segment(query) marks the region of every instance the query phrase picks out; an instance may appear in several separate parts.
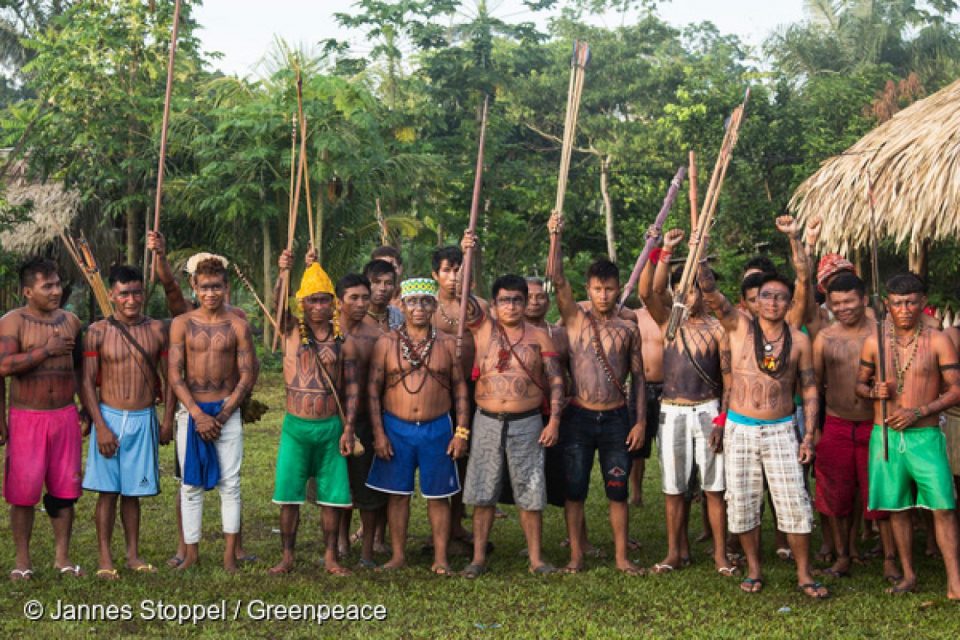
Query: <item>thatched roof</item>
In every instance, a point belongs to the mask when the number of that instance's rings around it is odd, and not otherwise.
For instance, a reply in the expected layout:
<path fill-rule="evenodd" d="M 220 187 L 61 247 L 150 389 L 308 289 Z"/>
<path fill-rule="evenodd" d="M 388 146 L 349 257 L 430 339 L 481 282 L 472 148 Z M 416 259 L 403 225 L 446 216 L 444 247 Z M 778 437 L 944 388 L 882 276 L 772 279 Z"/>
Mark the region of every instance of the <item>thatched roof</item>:
<path fill-rule="evenodd" d="M 36 252 L 46 245 L 56 240 L 61 232 L 69 228 L 80 209 L 80 198 L 78 192 L 67 190 L 60 182 L 37 183 L 27 179 L 25 162 L 21 160 L 11 166 L 5 179 L 4 197 L 9 204 L 16 206 L 32 203 L 29 219 L 0 234 L 0 247 L 7 251 L 22 254 Z"/>
<path fill-rule="evenodd" d="M 960 238 L 960 79 L 935 94 L 913 104 L 873 130 L 842 154 L 829 159 L 795 191 L 788 207 L 803 222 L 819 214 L 823 219 L 820 250 L 845 252 L 869 244 L 871 219 L 867 195 L 868 173 L 872 175 L 877 227 L 880 238 L 891 238 L 899 245 L 930 239 Z"/>

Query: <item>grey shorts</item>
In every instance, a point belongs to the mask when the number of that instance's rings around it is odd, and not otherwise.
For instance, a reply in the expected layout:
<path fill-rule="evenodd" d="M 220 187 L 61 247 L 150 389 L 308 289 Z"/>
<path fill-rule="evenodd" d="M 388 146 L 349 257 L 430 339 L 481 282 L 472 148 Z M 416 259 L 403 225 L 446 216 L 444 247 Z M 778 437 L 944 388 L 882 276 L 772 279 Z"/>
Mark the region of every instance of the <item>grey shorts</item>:
<path fill-rule="evenodd" d="M 474 418 L 471 439 L 470 462 L 467 468 L 464 492 L 464 503 L 477 506 L 495 506 L 501 493 L 505 465 L 508 472 L 517 508 L 527 511 L 542 511 L 546 503 L 546 484 L 544 466 L 544 449 L 538 441 L 543 428 L 542 417 L 538 409 L 530 414 L 502 414 L 492 417 L 478 409 Z"/>

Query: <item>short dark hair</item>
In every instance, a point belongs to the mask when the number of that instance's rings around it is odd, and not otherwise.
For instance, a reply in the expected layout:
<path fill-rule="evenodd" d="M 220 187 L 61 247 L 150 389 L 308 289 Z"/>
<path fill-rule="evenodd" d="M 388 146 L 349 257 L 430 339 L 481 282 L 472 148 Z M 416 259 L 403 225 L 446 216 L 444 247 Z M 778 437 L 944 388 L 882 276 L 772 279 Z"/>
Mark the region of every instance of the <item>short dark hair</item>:
<path fill-rule="evenodd" d="M 21 266 L 19 270 L 19 280 L 21 288 L 31 287 L 34 283 L 37 275 L 42 275 L 48 277 L 58 274 L 58 267 L 55 262 L 47 258 L 40 256 L 33 256 L 25 261 Z"/>
<path fill-rule="evenodd" d="M 742 279 L 740 289 L 741 297 L 745 299 L 747 290 L 760 288 L 764 274 L 764 273 L 753 273 Z"/>
<path fill-rule="evenodd" d="M 915 293 L 927 295 L 927 287 L 925 282 L 917 275 L 911 272 L 896 274 L 886 282 L 886 289 L 888 294 L 901 295 L 907 295 Z"/>
<path fill-rule="evenodd" d="M 680 265 L 675 268 L 671 273 L 671 281 L 670 279 L 671 286 L 676 286 L 682 279 L 683 274 L 684 270 L 684 265 Z M 710 269 L 710 273 L 712 274 L 715 281 L 719 281 L 720 279 L 719 275 L 712 269 Z"/>
<path fill-rule="evenodd" d="M 398 265 L 403 265 L 403 261 L 401 253 L 399 250 L 392 246 L 384 245 L 374 249 L 371 253 L 371 260 L 376 260 L 385 257 L 394 259 Z"/>
<path fill-rule="evenodd" d="M 845 292 L 854 291 L 862 297 L 866 294 L 866 287 L 864 281 L 852 272 L 845 271 L 841 271 L 831 279 L 827 287 L 828 293 L 837 292 Z"/>
<path fill-rule="evenodd" d="M 586 279 L 588 283 L 591 279 L 598 279 L 602 281 L 613 279 L 619 283 L 620 275 L 619 269 L 616 264 L 609 260 L 604 258 L 600 258 L 593 262 L 588 268 L 586 274 Z"/>
<path fill-rule="evenodd" d="M 523 294 L 524 299 L 528 298 L 529 293 L 526 279 L 517 275 L 509 274 L 498 277 L 492 285 L 492 299 L 495 301 L 500 290 L 519 292 Z"/>
<path fill-rule="evenodd" d="M 340 278 L 336 284 L 335 289 L 337 297 L 342 299 L 345 292 L 348 289 L 359 286 L 364 286 L 369 293 L 371 288 L 370 281 L 363 275 L 355 273 L 348 273 Z"/>
<path fill-rule="evenodd" d="M 390 262 L 380 259 L 373 259 L 364 266 L 361 274 L 368 279 L 386 274 L 392 275 L 396 283 L 396 270 Z"/>
<path fill-rule="evenodd" d="M 759 286 L 761 289 L 765 285 L 772 282 L 776 282 L 784 285 L 788 290 L 790 298 L 792 299 L 794 294 L 795 286 L 793 281 L 784 275 L 777 272 L 765 273 L 760 274 L 760 281 Z"/>
<path fill-rule="evenodd" d="M 227 283 L 227 270 L 221 259 L 215 257 L 211 257 L 202 260 L 197 264 L 193 275 L 195 279 L 200 276 L 221 276 L 224 282 Z"/>
<path fill-rule="evenodd" d="M 446 261 L 452 266 L 462 265 L 463 261 L 463 253 L 459 246 L 452 245 L 439 248 L 434 251 L 432 255 L 432 267 L 434 272 L 439 272 L 443 262 Z"/>
<path fill-rule="evenodd" d="M 770 258 L 764 255 L 759 255 L 748 260 L 743 269 L 743 272 L 753 269 L 758 269 L 764 273 L 776 273 L 776 268 Z"/>
<path fill-rule="evenodd" d="M 138 268 L 130 265 L 114 265 L 110 270 L 108 278 L 109 285 L 112 286 L 117 283 L 144 282 L 143 272 Z"/>

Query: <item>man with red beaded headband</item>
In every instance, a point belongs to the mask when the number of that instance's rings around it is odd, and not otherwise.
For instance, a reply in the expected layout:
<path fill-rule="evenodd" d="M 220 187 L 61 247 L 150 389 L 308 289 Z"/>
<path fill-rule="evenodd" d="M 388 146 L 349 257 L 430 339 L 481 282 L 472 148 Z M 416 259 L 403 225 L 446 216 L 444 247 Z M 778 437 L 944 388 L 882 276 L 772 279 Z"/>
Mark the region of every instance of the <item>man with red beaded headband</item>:
<path fill-rule="evenodd" d="M 469 404 L 467 386 L 455 350 L 455 338 L 436 329 L 431 323 L 437 304 L 438 284 L 431 278 L 406 279 L 401 285 L 401 299 L 404 305 L 405 321 L 403 325 L 378 339 L 371 357 L 368 381 L 369 414 L 373 430 L 376 455 L 366 483 L 368 487 L 390 494 L 388 510 L 392 557 L 381 569 L 390 570 L 404 566 L 410 497 L 413 493 L 415 472 L 419 466 L 421 492 L 427 500 L 434 548 L 433 572 L 439 575 L 451 575 L 447 554 L 451 523 L 450 497 L 461 489 L 455 461 L 466 453 L 469 436 L 468 421 Z M 449 413 L 454 400 L 457 423 L 455 432 Z"/>
<path fill-rule="evenodd" d="M 867 337 L 862 348 L 856 391 L 860 397 L 874 400 L 874 427 L 870 439 L 869 482 L 869 509 L 891 511 L 891 526 L 902 569 L 902 578 L 886 591 L 896 595 L 915 591 L 916 576 L 912 560 L 912 523 L 910 510 L 917 507 L 932 510 L 937 543 L 942 552 L 947 578 L 947 597 L 960 601 L 960 564 L 958 560 L 958 530 L 954 489 L 939 419 L 940 412 L 960 403 L 960 364 L 957 352 L 949 337 L 924 325 L 922 318 L 927 298 L 925 284 L 914 273 L 896 275 L 886 283 L 887 295 L 885 302 L 890 318 L 885 324 L 884 336 L 886 380 L 877 379 L 879 352 L 876 334 Z M 886 424 L 894 433 L 885 433 L 882 422 L 884 399 L 886 403 Z M 885 459 L 884 436 L 888 439 Z"/>
<path fill-rule="evenodd" d="M 338 563 L 337 540 L 341 510 L 352 506 L 346 457 L 352 453 L 354 446 L 354 425 L 357 413 L 359 390 L 357 383 L 357 355 L 354 342 L 344 339 L 339 323 L 339 304 L 333 284 L 318 263 L 314 262 L 312 250 L 307 257 L 307 266 L 296 296 L 303 317 L 299 320 L 287 311 L 281 325 L 283 340 L 283 366 L 286 391 L 286 409 L 279 446 L 273 502 L 281 506 L 281 535 L 283 554 L 281 562 L 270 570 L 273 575 L 292 572 L 301 505 L 306 501 L 306 482 L 313 477 L 316 482 L 316 502 L 322 506 L 325 547 L 324 564 L 326 572 L 338 576 L 347 576 L 352 572 Z M 274 292 L 279 295 L 284 276 L 292 267 L 292 253 L 284 250 L 279 261 L 280 275 Z M 345 410 L 341 420 L 339 395 L 342 388 L 345 396 Z"/>

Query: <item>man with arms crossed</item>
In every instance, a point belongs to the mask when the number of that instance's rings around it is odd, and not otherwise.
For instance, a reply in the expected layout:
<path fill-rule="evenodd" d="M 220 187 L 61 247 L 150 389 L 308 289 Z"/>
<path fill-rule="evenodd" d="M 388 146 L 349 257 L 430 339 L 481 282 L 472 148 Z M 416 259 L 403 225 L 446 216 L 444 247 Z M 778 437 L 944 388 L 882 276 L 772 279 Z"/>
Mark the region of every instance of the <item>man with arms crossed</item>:
<path fill-rule="evenodd" d="M 390 570 L 404 566 L 410 499 L 414 489 L 414 475 L 419 466 L 421 492 L 427 500 L 434 548 L 433 572 L 439 575 L 451 575 L 447 554 L 451 523 L 449 497 L 461 491 L 455 460 L 466 454 L 469 439 L 468 418 L 469 404 L 467 387 L 455 351 L 455 338 L 437 330 L 431 323 L 437 304 L 437 282 L 431 279 L 415 278 L 401 283 L 401 294 L 405 315 L 405 325 L 378 338 L 371 358 L 368 387 L 369 412 L 373 430 L 376 455 L 367 480 L 367 487 L 390 494 L 388 512 L 392 557 L 381 569 Z M 451 399 L 455 400 L 456 432 L 450 419 Z"/>
<path fill-rule="evenodd" d="M 644 372 L 639 330 L 634 324 L 620 319 L 616 314 L 619 291 L 619 272 L 614 264 L 606 260 L 598 260 L 587 270 L 587 291 L 592 307 L 586 312 L 575 302 L 572 289 L 563 272 L 562 259 L 558 259 L 552 279 L 557 295 L 557 304 L 569 338 L 573 397 L 561 424 L 561 444 L 564 449 L 566 472 L 566 496 L 565 515 L 570 542 L 571 558 L 564 571 L 574 573 L 582 571 L 585 551 L 582 533 L 582 522 L 595 450 L 599 453 L 600 465 L 609 504 L 609 517 L 614 539 L 616 568 L 630 575 L 640 575 L 643 571 L 628 559 L 628 481 L 631 465 L 630 453 L 643 446 L 646 414 L 646 395 L 644 389 Z M 633 379 L 632 397 L 636 404 L 636 422 L 631 428 L 626 404 L 628 396 L 626 381 L 628 374 Z M 558 233 L 562 224 L 558 214 L 553 213 L 548 226 L 551 233 Z"/>
<path fill-rule="evenodd" d="M 10 507 L 11 530 L 16 553 L 15 566 L 10 575 L 11 580 L 30 580 L 33 574 L 29 548 L 34 522 L 35 505 L 39 502 L 45 484 L 47 491 L 42 500 L 53 527 L 55 552 L 54 568 L 62 575 L 81 576 L 83 571 L 68 558 L 75 503 L 81 494 L 81 425 L 74 399 L 78 389 L 75 348 L 81 324 L 76 316 L 60 309 L 62 287 L 56 264 L 40 257 L 28 260 L 20 267 L 19 280 L 26 305 L 0 317 L 0 376 L 10 379 L 9 418 L 3 494 Z"/>
<path fill-rule="evenodd" d="M 110 297 L 115 310 L 111 317 L 94 323 L 87 330 L 84 341 L 84 359 L 81 395 L 94 427 L 90 440 L 83 489 L 99 492 L 95 516 L 100 556 L 97 577 L 112 580 L 119 577 L 111 556 L 111 543 L 119 495 L 126 546 L 127 567 L 137 572 L 155 573 L 156 569 L 139 557 L 140 498 L 159 494 L 157 443 L 168 444 L 172 438 L 176 399 L 170 384 L 164 385 L 165 410 L 163 424 L 158 433 L 155 403 L 160 377 L 166 378 L 167 332 L 163 322 L 143 316 L 144 294 L 143 273 L 135 267 L 115 266 L 109 271 Z"/>
<path fill-rule="evenodd" d="M 243 453 L 243 437 L 240 404 L 256 383 L 258 367 L 249 324 L 229 311 L 225 305 L 228 289 L 226 269 L 220 259 L 205 259 L 197 265 L 192 282 L 200 307 L 176 317 L 171 324 L 168 375 L 182 409 L 177 416 L 177 448 L 184 481 L 181 487 L 181 506 L 186 554 L 178 569 L 186 570 L 198 562 L 205 484 L 212 484 L 213 474 L 206 475 L 214 461 L 219 469 L 216 486 L 220 495 L 222 523 L 225 540 L 223 563 L 229 573 L 237 569 L 236 547 L 241 518 L 240 475 Z M 204 451 L 204 443 L 213 443 L 213 451 Z"/>
<path fill-rule="evenodd" d="M 901 562 L 902 578 L 886 591 L 896 595 L 914 591 L 917 586 L 912 557 L 912 523 L 910 509 L 921 507 L 932 511 L 936 540 L 943 557 L 947 579 L 947 598 L 960 601 L 960 566 L 958 562 L 958 530 L 953 482 L 946 453 L 944 435 L 939 426 L 939 412 L 960 403 L 960 364 L 956 350 L 949 337 L 921 322 L 927 300 L 925 284 L 916 274 L 908 273 L 895 276 L 886 282 L 886 307 L 890 318 L 885 323 L 883 339 L 886 352 L 886 380 L 876 380 L 879 359 L 877 336 L 873 334 L 866 338 L 861 355 L 856 391 L 860 397 L 874 400 L 874 428 L 870 438 L 869 481 L 869 509 L 890 511 L 893 536 Z M 886 424 L 893 432 L 888 434 L 888 459 L 884 458 L 882 400 L 886 400 Z"/>
<path fill-rule="evenodd" d="M 830 596 L 827 588 L 814 581 L 810 569 L 809 544 L 813 521 L 809 496 L 803 482 L 802 465 L 812 461 L 814 435 L 818 419 L 819 407 L 810 342 L 806 335 L 788 325 L 785 319 L 792 302 L 794 284 L 779 274 L 763 274 L 758 290 L 758 315 L 754 317 L 734 307 L 717 288 L 713 272 L 701 263 L 699 274 L 700 288 L 707 306 L 720 320 L 729 338 L 731 349 L 731 393 L 723 443 L 729 530 L 738 535 L 748 562 L 748 575 L 740 585 L 744 592 L 757 593 L 763 588 L 759 539 L 763 496 L 763 480 L 766 475 L 776 512 L 778 528 L 785 532 L 796 563 L 798 589 L 808 597 L 820 599 Z M 802 387 L 806 433 L 803 441 L 798 444 L 793 425 L 793 392 L 798 378 Z"/>

